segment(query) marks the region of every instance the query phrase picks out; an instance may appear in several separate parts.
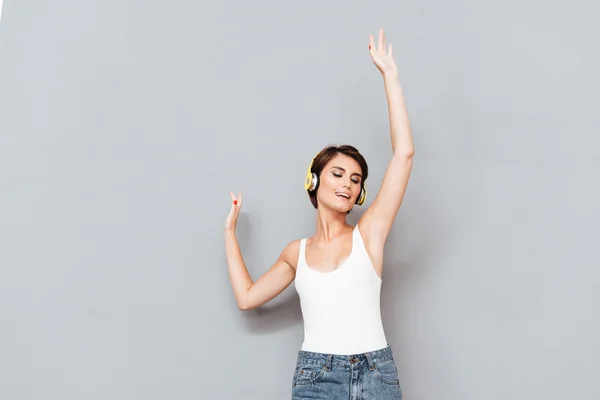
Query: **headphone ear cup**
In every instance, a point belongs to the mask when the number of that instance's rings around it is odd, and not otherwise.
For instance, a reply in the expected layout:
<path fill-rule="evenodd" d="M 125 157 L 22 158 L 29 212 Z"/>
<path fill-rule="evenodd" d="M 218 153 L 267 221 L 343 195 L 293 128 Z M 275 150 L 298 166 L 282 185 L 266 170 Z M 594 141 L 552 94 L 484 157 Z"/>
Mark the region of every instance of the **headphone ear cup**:
<path fill-rule="evenodd" d="M 315 191 L 318 185 L 318 178 L 316 174 L 312 172 L 312 174 L 308 173 L 306 177 L 304 188 L 309 191 Z"/>
<path fill-rule="evenodd" d="M 316 173 L 312 173 L 312 180 L 311 191 L 315 191 L 317 188 L 319 183 L 319 179 Z"/>
<path fill-rule="evenodd" d="M 311 170 L 314 159 L 313 159 L 310 164 L 307 170 L 305 178 L 304 186 L 305 190 L 306 190 L 312 191 L 313 189 L 312 188 L 314 184 L 314 180 L 316 176 L 314 173 L 311 173 Z"/>
<path fill-rule="evenodd" d="M 362 187 L 364 188 L 361 188 L 361 192 L 358 198 L 357 199 L 356 204 L 361 205 L 363 205 L 366 199 L 367 191 L 366 193 L 366 188 Z"/>
<path fill-rule="evenodd" d="M 312 175 L 309 170 L 306 175 L 304 185 L 305 190 L 310 190 L 310 189 L 312 185 L 312 181 L 313 175 Z"/>

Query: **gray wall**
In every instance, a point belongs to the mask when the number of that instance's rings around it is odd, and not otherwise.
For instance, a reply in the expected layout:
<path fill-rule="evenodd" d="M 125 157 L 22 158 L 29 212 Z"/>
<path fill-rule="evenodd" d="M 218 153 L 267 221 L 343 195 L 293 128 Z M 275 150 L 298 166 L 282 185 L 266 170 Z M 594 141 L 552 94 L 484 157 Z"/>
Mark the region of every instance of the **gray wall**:
<path fill-rule="evenodd" d="M 411 119 L 416 151 L 413 171 L 404 202 L 387 244 L 382 299 L 384 326 L 396 356 L 406 400 L 599 399 L 600 354 L 598 225 L 600 218 L 599 98 L 598 2 L 487 1 L 379 2 L 237 2 L 77 0 L 6 0 L 0 32 L 0 399 L 39 399 L 289 399 L 292 374 L 303 333 L 299 303 L 293 285 L 265 307 L 245 313 L 236 309 L 225 263 L 222 228 L 230 206 L 229 191 L 243 191 L 244 203 L 238 230 L 243 254 L 254 279 L 266 271 L 289 241 L 312 234 L 316 216 L 302 187 L 305 170 L 313 154 L 328 143 L 350 143 L 361 149 L 371 166 L 369 206 L 381 181 L 390 153 L 387 111 L 381 76 L 367 54 L 368 36 L 383 26 L 393 44 Z M 349 217 L 352 223 L 365 211 L 363 206 Z"/>

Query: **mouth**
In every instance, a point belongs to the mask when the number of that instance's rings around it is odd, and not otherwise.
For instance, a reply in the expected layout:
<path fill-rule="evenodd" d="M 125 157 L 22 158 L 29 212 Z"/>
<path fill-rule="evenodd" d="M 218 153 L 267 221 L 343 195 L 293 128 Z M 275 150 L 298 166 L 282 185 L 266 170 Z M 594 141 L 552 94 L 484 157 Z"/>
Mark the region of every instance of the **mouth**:
<path fill-rule="evenodd" d="M 349 200 L 350 199 L 350 195 L 346 193 L 338 192 L 336 194 L 337 197 L 345 200 Z"/>

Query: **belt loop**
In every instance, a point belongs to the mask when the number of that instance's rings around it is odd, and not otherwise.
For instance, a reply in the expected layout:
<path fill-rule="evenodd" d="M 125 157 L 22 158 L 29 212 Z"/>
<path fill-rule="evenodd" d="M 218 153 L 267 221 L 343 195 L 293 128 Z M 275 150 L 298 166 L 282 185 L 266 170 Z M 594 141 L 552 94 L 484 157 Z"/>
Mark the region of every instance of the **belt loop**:
<path fill-rule="evenodd" d="M 365 355 L 369 366 L 369 370 L 374 370 L 375 368 L 375 364 L 372 359 L 372 354 L 369 352 L 365 353 Z"/>
<path fill-rule="evenodd" d="M 327 370 L 331 370 L 332 362 L 333 355 L 331 354 L 330 353 L 327 357 L 325 366 Z"/>

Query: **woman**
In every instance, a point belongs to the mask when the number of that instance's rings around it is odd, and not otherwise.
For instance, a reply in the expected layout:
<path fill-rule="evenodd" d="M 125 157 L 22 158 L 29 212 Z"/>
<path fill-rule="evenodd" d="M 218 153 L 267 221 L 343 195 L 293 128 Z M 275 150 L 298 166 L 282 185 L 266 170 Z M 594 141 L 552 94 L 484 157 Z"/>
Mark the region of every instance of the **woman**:
<path fill-rule="evenodd" d="M 363 204 L 366 196 L 365 183 L 368 173 L 367 165 L 362 155 L 352 146 L 329 146 L 322 150 L 310 164 L 305 185 L 311 201 L 317 212 L 316 231 L 312 237 L 293 241 L 286 246 L 273 266 L 254 283 L 245 266 L 235 235 L 236 223 L 242 203 L 241 193 L 237 198 L 231 193 L 233 203 L 225 224 L 226 253 L 231 283 L 239 309 L 246 310 L 260 306 L 277 296 L 295 279 L 304 321 L 304 343 L 298 353 L 297 366 L 293 376 L 292 399 L 401 399 L 401 392 L 394 358 L 383 329 L 379 304 L 383 261 L 384 244 L 402 202 L 411 171 L 414 151 L 410 128 L 397 68 L 392 56 L 392 44 L 386 49 L 384 32 L 381 28 L 376 47 L 373 35 L 369 36 L 371 58 L 383 76 L 388 105 L 393 154 L 377 196 L 355 226 L 348 225 L 345 218 L 355 204 Z"/>

